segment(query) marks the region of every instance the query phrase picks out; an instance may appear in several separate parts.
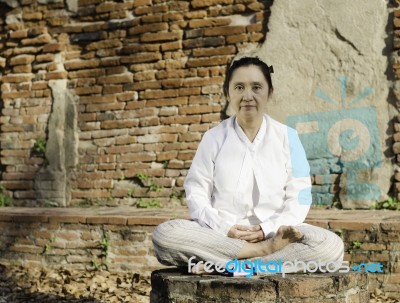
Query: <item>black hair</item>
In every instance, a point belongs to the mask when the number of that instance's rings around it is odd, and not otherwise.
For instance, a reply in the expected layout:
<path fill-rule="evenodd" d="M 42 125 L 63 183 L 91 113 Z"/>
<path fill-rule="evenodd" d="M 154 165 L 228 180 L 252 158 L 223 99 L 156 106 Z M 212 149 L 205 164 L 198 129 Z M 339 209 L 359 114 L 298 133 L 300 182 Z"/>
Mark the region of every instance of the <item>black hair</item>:
<path fill-rule="evenodd" d="M 268 94 L 271 95 L 273 91 L 273 87 L 271 77 L 271 73 L 273 73 L 273 67 L 268 65 L 257 57 L 243 57 L 237 60 L 236 60 L 231 64 L 227 70 L 223 86 L 223 92 L 226 98 L 229 93 L 229 84 L 233 75 L 234 71 L 239 68 L 245 66 L 254 65 L 259 67 L 263 74 L 267 83 L 268 83 L 269 89 Z"/>

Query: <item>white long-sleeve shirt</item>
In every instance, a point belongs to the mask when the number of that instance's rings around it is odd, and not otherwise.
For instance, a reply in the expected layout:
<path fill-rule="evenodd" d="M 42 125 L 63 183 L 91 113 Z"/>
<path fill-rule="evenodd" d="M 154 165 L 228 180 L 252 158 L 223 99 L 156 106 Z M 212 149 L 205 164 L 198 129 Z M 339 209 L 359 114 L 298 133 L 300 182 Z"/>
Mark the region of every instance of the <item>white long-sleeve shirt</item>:
<path fill-rule="evenodd" d="M 297 225 L 303 222 L 309 210 L 312 201 L 311 194 L 311 182 L 309 174 L 309 165 L 303 147 L 295 130 L 276 121 L 265 114 L 262 124 L 253 143 L 249 140 L 237 122 L 235 116 L 231 117 L 205 133 L 199 145 L 184 183 L 188 205 L 192 219 L 196 220 L 203 226 L 209 227 L 226 235 L 231 227 L 236 224 L 246 222 L 253 224 L 260 224 L 265 236 L 273 235 L 281 225 Z"/>

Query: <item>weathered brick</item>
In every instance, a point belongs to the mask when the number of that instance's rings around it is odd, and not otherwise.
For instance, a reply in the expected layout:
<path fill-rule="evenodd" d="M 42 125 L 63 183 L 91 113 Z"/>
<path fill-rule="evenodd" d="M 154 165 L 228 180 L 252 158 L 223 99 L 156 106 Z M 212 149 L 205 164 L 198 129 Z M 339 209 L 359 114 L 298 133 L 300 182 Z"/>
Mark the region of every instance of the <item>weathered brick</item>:
<path fill-rule="evenodd" d="M 200 123 L 201 119 L 201 116 L 199 115 L 193 115 L 189 116 L 180 116 L 168 117 L 164 117 L 160 118 L 161 123 L 166 124 L 185 124 Z"/>
<path fill-rule="evenodd" d="M 195 8 L 207 7 L 219 4 L 232 4 L 233 2 L 233 0 L 193 0 L 192 2 L 191 0 L 191 5 Z"/>
<path fill-rule="evenodd" d="M 168 6 L 164 4 L 160 5 L 148 6 L 137 7 L 134 12 L 135 12 L 136 15 L 155 14 L 158 13 L 164 13 L 168 11 Z"/>
<path fill-rule="evenodd" d="M 30 64 L 34 61 L 35 57 L 36 56 L 30 55 L 19 55 L 12 58 L 11 57 L 10 64 L 11 66 L 18 65 L 23 65 Z"/>
<path fill-rule="evenodd" d="M 140 98 L 145 99 L 154 99 L 163 98 L 178 97 L 179 95 L 179 94 L 178 90 L 174 89 L 171 89 L 167 90 L 156 90 L 140 92 Z"/>
<path fill-rule="evenodd" d="M 112 110 L 120 110 L 124 109 L 125 105 L 124 103 L 118 102 L 117 103 L 113 103 L 97 104 L 88 104 L 86 107 L 86 111 L 89 112 L 94 112 Z"/>
<path fill-rule="evenodd" d="M 123 91 L 123 86 L 121 85 L 104 85 L 102 88 L 102 92 L 105 94 L 115 94 L 122 93 Z"/>
<path fill-rule="evenodd" d="M 30 81 L 33 77 L 34 76 L 30 73 L 26 74 L 9 74 L 5 76 L 2 77 L 2 82 L 5 83 L 18 83 Z"/>
<path fill-rule="evenodd" d="M 152 24 L 139 25 L 134 27 L 130 29 L 128 33 L 131 35 L 135 35 L 150 32 L 155 32 L 164 31 L 168 30 L 168 23 L 150 23 Z"/>
<path fill-rule="evenodd" d="M 14 66 L 13 71 L 13 73 L 31 73 L 32 71 L 32 66 L 29 64 L 25 65 L 20 65 Z"/>
<path fill-rule="evenodd" d="M 182 33 L 180 32 L 162 32 L 158 33 L 146 33 L 141 36 L 140 40 L 143 42 L 165 41 L 179 40 L 182 39 Z"/>
<path fill-rule="evenodd" d="M 202 27 L 200 28 L 209 27 L 217 27 L 229 25 L 231 23 L 231 19 L 229 18 L 210 18 L 206 19 L 194 19 L 189 22 L 189 27 L 193 28 L 197 28 Z"/>
<path fill-rule="evenodd" d="M 133 81 L 133 75 L 129 73 L 125 74 L 104 76 L 99 78 L 98 81 L 99 84 L 109 84 L 128 83 L 132 83 Z"/>
<path fill-rule="evenodd" d="M 174 142 L 177 140 L 178 136 L 174 134 L 148 134 L 150 135 L 140 136 L 138 138 L 138 143 L 146 143 L 165 142 Z"/>
<path fill-rule="evenodd" d="M 65 62 L 64 65 L 65 69 L 70 70 L 78 70 L 88 68 L 94 68 L 99 66 L 100 64 L 100 60 L 96 58 L 97 59 L 85 60 L 74 60 Z"/>
<path fill-rule="evenodd" d="M 119 159 L 116 161 L 124 163 L 125 162 L 133 162 L 148 161 L 152 161 L 156 160 L 156 156 L 154 152 L 140 152 L 136 153 L 130 153 L 119 155 L 117 159 Z"/>
<path fill-rule="evenodd" d="M 120 58 L 120 62 L 123 63 L 137 63 L 152 62 L 157 61 L 162 59 L 162 55 L 159 53 L 139 53 L 129 56 L 125 56 Z"/>

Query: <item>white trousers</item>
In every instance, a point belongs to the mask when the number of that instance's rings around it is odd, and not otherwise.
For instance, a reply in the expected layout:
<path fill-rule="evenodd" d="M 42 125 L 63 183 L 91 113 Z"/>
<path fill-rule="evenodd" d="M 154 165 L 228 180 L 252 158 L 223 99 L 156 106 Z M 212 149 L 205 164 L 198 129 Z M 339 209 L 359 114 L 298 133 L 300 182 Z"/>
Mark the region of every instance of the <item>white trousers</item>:
<path fill-rule="evenodd" d="M 245 242 L 244 240 L 230 238 L 219 233 L 209 228 L 200 226 L 197 222 L 183 219 L 175 219 L 163 223 L 156 227 L 152 235 L 152 239 L 156 256 L 161 264 L 182 267 L 187 267 L 189 259 L 194 256 L 197 261 L 211 261 L 214 263 L 224 263 L 236 259 Z M 265 263 L 271 260 L 294 261 L 296 260 L 306 262 L 310 261 L 323 262 L 333 262 L 342 263 L 344 254 L 344 245 L 342 239 L 334 233 L 328 230 L 315 226 L 303 223 L 303 224 L 296 226 L 304 235 L 303 239 L 299 242 L 292 243 L 270 255 L 259 258 Z"/>

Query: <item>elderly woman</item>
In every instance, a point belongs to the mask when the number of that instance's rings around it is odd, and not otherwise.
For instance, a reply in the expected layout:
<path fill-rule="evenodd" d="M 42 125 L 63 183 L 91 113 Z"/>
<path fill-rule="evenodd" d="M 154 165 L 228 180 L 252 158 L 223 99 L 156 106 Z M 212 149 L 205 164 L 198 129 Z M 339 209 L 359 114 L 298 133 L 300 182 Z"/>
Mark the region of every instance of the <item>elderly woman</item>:
<path fill-rule="evenodd" d="M 223 263 L 236 259 L 244 259 L 260 257 L 264 260 L 341 262 L 343 258 L 343 242 L 337 235 L 327 230 L 303 223 L 311 205 L 311 184 L 308 164 L 305 153 L 296 131 L 276 121 L 265 113 L 269 97 L 273 91 L 271 76 L 272 68 L 256 57 L 245 57 L 233 62 L 227 71 L 224 86 L 224 93 L 235 114 L 204 134 L 185 180 L 186 197 L 192 220 L 179 219 L 168 221 L 158 226 L 153 232 L 153 242 L 157 259 L 164 265 L 187 266 L 190 258 L 195 256 L 197 261 L 207 261 Z"/>

